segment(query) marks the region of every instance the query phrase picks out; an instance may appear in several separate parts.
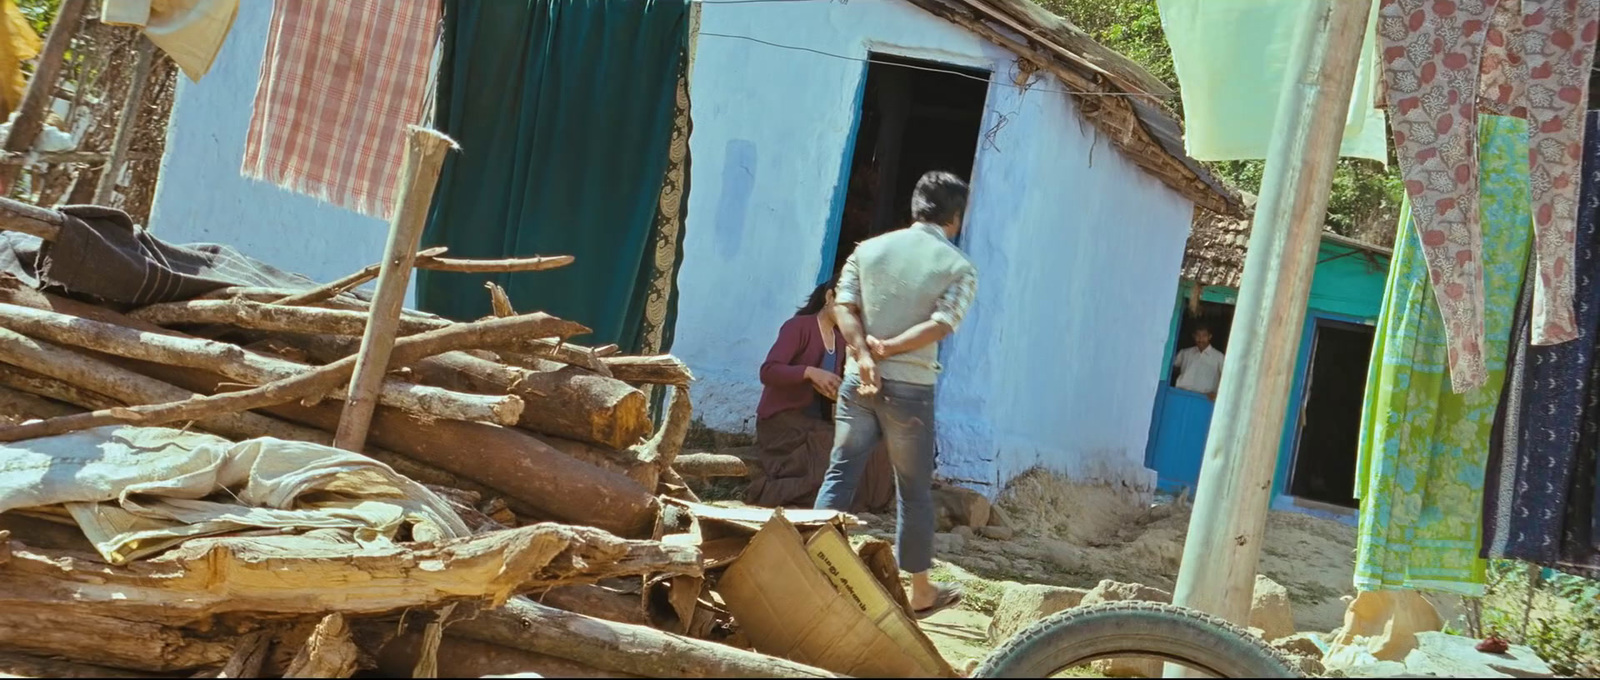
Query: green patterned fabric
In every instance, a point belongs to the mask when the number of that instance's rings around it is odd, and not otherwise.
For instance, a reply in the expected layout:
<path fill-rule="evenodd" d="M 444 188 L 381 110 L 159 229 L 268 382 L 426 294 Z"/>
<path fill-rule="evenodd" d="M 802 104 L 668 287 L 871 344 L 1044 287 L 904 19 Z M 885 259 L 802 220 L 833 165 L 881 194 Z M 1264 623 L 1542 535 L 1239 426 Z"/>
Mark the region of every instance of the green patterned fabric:
<path fill-rule="evenodd" d="M 669 167 L 690 12 L 685 0 L 493 0 L 445 0 L 444 55 L 440 68 L 436 125 L 463 146 L 446 161 L 422 246 L 448 246 L 450 256 L 482 258 L 572 254 L 576 263 L 554 271 L 487 276 L 427 271 L 419 273 L 417 295 L 421 309 L 466 321 L 491 314 L 485 280 L 503 285 L 517 311 L 544 311 L 591 327 L 594 333 L 579 340 L 597 345 L 615 343 L 631 353 L 671 337 L 659 326 L 671 319 L 647 319 L 653 283 L 657 281 L 658 217 Z M 674 233 L 666 250 L 675 251 L 679 234 Z"/>
<path fill-rule="evenodd" d="M 1443 323 L 1428 278 L 1409 204 L 1404 206 L 1368 378 L 1358 458 L 1356 496 L 1361 499 L 1355 584 L 1361 590 L 1411 588 L 1474 596 L 1482 594 L 1486 564 L 1479 557 L 1484 482 L 1490 435 L 1503 381 L 1513 313 L 1520 294 L 1531 238 L 1525 121 L 1484 115 L 1479 130 L 1480 196 L 1486 303 L 1486 360 L 1490 373 L 1486 387 L 1457 395 L 1450 387 Z"/>

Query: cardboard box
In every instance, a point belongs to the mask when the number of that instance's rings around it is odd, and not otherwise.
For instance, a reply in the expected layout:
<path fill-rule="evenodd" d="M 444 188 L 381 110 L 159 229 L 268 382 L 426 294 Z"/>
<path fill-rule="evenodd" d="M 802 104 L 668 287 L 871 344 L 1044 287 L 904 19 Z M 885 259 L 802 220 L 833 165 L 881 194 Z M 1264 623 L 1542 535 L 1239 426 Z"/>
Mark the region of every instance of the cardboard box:
<path fill-rule="evenodd" d="M 718 589 L 755 650 L 847 675 L 859 677 L 954 677 L 954 672 L 911 618 L 901 609 L 851 549 L 843 534 L 828 523 L 814 530 L 808 539 L 780 512 L 776 512 L 718 583 Z"/>

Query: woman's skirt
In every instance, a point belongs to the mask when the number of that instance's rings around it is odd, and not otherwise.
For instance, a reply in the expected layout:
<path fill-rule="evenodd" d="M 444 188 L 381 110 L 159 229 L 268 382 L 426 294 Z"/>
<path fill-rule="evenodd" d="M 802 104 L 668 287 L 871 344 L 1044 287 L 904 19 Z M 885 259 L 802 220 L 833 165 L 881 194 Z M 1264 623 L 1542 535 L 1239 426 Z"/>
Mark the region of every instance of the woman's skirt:
<path fill-rule="evenodd" d="M 790 410 L 757 422 L 756 437 L 761 473 L 756 474 L 744 497 L 747 503 L 767 507 L 811 507 L 828 468 L 834 437 L 834 423 L 813 417 L 800 410 Z M 885 445 L 881 443 L 874 451 L 852 508 L 856 512 L 883 512 L 893 507 L 895 496 L 895 478 Z"/>

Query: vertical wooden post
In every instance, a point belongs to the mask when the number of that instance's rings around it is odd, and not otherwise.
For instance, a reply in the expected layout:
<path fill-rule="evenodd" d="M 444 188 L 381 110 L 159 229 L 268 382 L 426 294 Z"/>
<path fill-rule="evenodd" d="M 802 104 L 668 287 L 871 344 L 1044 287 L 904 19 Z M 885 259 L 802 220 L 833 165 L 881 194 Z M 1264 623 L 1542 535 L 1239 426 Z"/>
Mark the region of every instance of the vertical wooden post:
<path fill-rule="evenodd" d="M 55 97 L 56 88 L 64 61 L 65 54 L 82 21 L 89 0 L 62 0 L 19 107 L 17 116 L 4 143 L 3 151 L 24 154 L 31 150 L 44 125 L 45 118 Z M 25 161 L 8 159 L 0 165 L 0 196 L 8 195 Z"/>
<path fill-rule="evenodd" d="M 1207 612 L 1239 624 L 1247 623 L 1289 392 L 1333 176 L 1372 0 L 1306 0 L 1309 7 L 1288 66 L 1254 221 L 1214 417 L 1209 434 L 1173 603 Z"/>
<path fill-rule="evenodd" d="M 139 45 L 130 83 L 119 117 L 111 151 L 99 177 L 94 196 L 94 204 L 106 206 L 110 205 L 121 171 L 122 165 L 130 147 L 145 89 L 152 67 L 155 46 L 141 33 L 137 38 Z"/>
<path fill-rule="evenodd" d="M 457 145 L 447 137 L 434 130 L 413 126 L 408 129 L 406 150 L 397 188 L 396 205 L 368 321 L 334 442 L 336 447 L 358 452 L 363 449 L 381 384 L 387 371 L 403 305 L 405 293 L 433 195 L 446 153 Z"/>

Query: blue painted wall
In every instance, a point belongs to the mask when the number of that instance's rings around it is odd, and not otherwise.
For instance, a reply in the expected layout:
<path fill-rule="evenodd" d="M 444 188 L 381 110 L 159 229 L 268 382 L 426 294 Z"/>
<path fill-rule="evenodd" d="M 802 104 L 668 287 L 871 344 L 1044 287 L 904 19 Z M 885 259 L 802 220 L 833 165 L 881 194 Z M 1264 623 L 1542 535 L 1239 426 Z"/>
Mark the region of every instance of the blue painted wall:
<path fill-rule="evenodd" d="M 1390 258 L 1325 240 L 1319 250 L 1317 266 L 1302 328 L 1293 384 L 1290 391 L 1274 482 L 1275 507 L 1288 507 L 1285 495 L 1289 469 L 1294 456 L 1299 418 L 1306 395 L 1305 389 L 1315 328 L 1318 318 L 1374 326 L 1381 307 Z M 1178 340 L 1176 336 L 1191 285 L 1185 282 L 1178 292 L 1160 390 L 1156 398 L 1147 464 L 1157 471 L 1160 487 L 1170 490 L 1195 486 L 1211 417 L 1211 403 L 1203 397 L 1172 388 L 1167 384 L 1172 357 Z M 1232 305 L 1236 302 L 1237 289 L 1210 286 L 1202 292 L 1201 300 Z"/>

